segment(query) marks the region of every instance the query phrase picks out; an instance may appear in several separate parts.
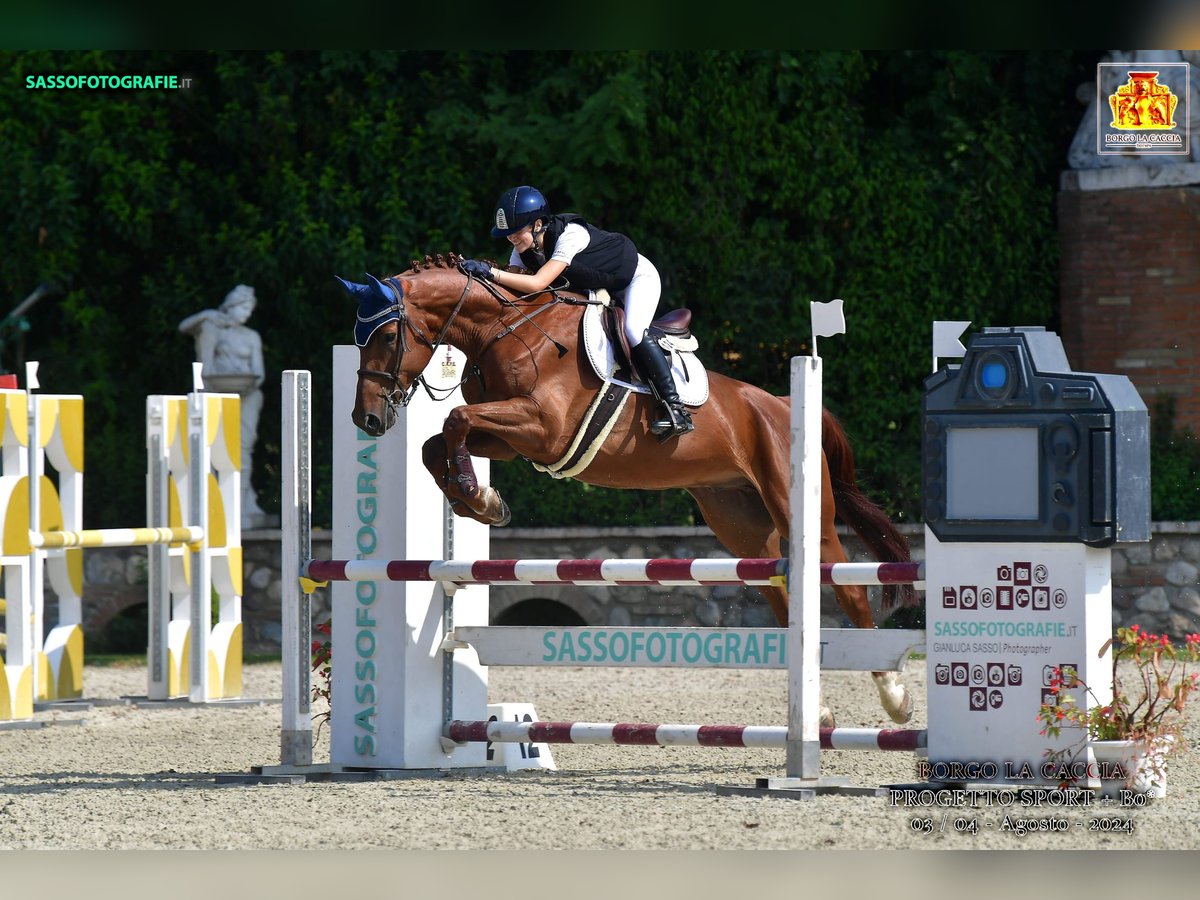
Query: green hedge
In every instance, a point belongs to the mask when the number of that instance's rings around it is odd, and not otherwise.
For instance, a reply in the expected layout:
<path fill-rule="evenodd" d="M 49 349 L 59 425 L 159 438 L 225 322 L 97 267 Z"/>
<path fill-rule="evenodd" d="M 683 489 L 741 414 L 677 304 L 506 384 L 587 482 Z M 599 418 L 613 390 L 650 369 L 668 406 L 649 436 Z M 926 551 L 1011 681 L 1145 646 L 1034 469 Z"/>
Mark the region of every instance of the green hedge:
<path fill-rule="evenodd" d="M 1175 424 L 1175 403 L 1173 398 L 1166 398 L 1154 407 L 1151 418 L 1151 515 L 1155 521 L 1195 521 L 1200 509 L 1200 442 L 1191 430 L 1177 428 Z"/>
<path fill-rule="evenodd" d="M 536 182 L 558 208 L 582 211 L 598 224 L 627 232 L 664 275 L 664 306 L 690 306 L 705 361 L 714 369 L 784 393 L 790 356 L 808 351 L 808 300 L 844 299 L 849 334 L 822 341 L 828 402 L 850 431 L 865 486 L 899 518 L 916 516 L 918 463 L 917 417 L 933 319 L 970 319 L 978 325 L 1056 325 L 1057 240 L 1053 218 L 1055 181 L 1079 115 L 1073 90 L 1093 72 L 1093 54 L 898 52 L 543 52 L 534 67 L 525 52 L 0 53 L 8 77 L 0 87 L 0 200 L 4 207 L 0 285 L 14 305 L 42 281 L 60 290 L 29 313 L 23 355 L 41 360 L 44 389 L 87 396 L 88 522 L 98 527 L 138 522 L 144 515 L 143 396 L 189 390 L 192 342 L 176 330 L 184 316 L 215 305 L 239 281 L 255 285 L 260 305 L 250 324 L 262 334 L 269 377 L 253 478 L 267 508 L 278 508 L 278 371 L 312 368 L 317 402 L 315 439 L 318 518 L 328 517 L 330 345 L 349 341 L 353 311 L 332 278 L 398 272 L 415 256 L 452 249 L 470 255 L 499 256 L 504 246 L 487 235 L 491 203 L 510 184 Z M 605 491 L 550 480 L 519 463 L 496 467 L 495 480 L 509 496 L 516 524 L 670 524 L 696 521 L 687 495 Z M 186 73 L 194 87 L 170 92 L 24 90 L 24 73 Z M 10 341 L 4 363 L 17 365 Z"/>

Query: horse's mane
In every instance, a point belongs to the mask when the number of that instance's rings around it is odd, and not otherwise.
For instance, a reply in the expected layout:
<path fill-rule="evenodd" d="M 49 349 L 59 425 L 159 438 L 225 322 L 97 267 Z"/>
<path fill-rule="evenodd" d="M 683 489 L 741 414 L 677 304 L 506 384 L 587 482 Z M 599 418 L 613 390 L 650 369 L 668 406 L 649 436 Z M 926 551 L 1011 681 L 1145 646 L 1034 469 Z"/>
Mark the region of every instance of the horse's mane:
<path fill-rule="evenodd" d="M 408 273 L 416 273 L 433 269 L 457 269 L 459 264 L 466 258 L 452 251 L 448 251 L 445 257 L 440 253 L 432 256 L 426 255 L 423 260 L 415 259 L 411 261 Z M 494 260 L 485 258 L 484 261 L 494 266 L 498 265 Z"/>
<path fill-rule="evenodd" d="M 409 270 L 399 274 L 410 274 L 414 275 L 438 270 L 447 271 L 457 271 L 459 266 L 466 258 L 452 251 L 448 251 L 444 257 L 442 254 L 426 255 L 423 260 L 415 259 L 411 261 Z M 494 267 L 503 269 L 507 263 L 502 264 L 493 259 L 486 257 L 477 257 Z M 570 287 L 556 289 L 568 293 L 579 294 L 580 292 Z"/>

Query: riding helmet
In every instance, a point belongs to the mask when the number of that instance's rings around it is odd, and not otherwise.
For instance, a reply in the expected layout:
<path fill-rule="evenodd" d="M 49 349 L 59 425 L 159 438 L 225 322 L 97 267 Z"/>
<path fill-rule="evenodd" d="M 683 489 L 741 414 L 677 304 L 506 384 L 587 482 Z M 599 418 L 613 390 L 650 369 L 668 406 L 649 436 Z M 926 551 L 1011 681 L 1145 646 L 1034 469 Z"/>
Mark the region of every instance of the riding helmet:
<path fill-rule="evenodd" d="M 494 226 L 491 231 L 492 237 L 503 237 L 514 233 L 537 219 L 551 215 L 549 205 L 540 191 L 532 186 L 524 185 L 510 189 L 502 194 L 497 202 L 494 217 Z"/>

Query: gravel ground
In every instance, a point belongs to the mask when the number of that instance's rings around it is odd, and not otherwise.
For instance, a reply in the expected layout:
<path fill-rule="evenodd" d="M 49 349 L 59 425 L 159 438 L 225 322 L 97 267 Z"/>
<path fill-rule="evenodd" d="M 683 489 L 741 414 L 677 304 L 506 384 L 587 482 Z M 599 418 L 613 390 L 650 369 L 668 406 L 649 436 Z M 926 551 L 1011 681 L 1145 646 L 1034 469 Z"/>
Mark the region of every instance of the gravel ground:
<path fill-rule="evenodd" d="M 783 775 L 782 751 L 736 749 L 554 746 L 557 770 L 359 783 L 216 784 L 215 776 L 279 762 L 279 703 L 227 708 L 137 706 L 106 702 L 145 693 L 145 668 L 86 668 L 85 687 L 92 709 L 39 711 L 36 720 L 55 723 L 40 729 L 0 731 L 0 849 L 530 850 L 1085 849 L 1194 849 L 1200 846 L 1200 770 L 1194 750 L 1171 757 L 1167 797 L 1147 808 L 1128 810 L 951 809 L 950 817 L 975 822 L 979 833 L 917 833 L 909 823 L 930 811 L 889 805 L 887 799 L 828 796 L 809 801 L 718 796 L 715 785 L 752 786 L 756 777 Z M 784 724 L 786 705 L 785 673 L 766 670 L 492 669 L 491 700 L 535 702 L 540 718 L 559 720 Z M 822 769 L 870 786 L 914 780 L 912 755 L 842 751 L 823 754 Z M 842 725 L 887 726 L 866 674 L 830 672 L 823 675 L 826 693 Z M 1071 823 L 1065 834 L 1017 834 L 984 827 L 1006 816 L 1060 817 Z M 246 697 L 279 698 L 280 665 L 254 664 L 245 668 Z M 1132 820 L 1132 835 L 1088 831 L 1090 819 L 1117 815 Z M 916 697 L 923 697 L 923 663 L 911 663 L 906 678 Z M 317 761 L 329 758 L 326 732 L 313 752 Z M 1193 749 L 1200 740 L 1200 729 L 1192 725 L 1184 740 Z M 919 706 L 912 726 L 924 727 L 924 709 Z"/>

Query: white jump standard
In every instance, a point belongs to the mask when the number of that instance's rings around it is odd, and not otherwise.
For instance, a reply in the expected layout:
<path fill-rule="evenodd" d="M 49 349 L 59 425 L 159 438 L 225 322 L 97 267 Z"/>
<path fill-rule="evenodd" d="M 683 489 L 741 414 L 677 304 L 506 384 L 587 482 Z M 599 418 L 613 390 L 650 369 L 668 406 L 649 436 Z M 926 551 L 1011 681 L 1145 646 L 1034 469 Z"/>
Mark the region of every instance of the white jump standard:
<path fill-rule="evenodd" d="M 474 527 L 480 531 L 472 539 L 486 551 L 487 530 L 469 521 L 450 517 L 441 534 L 429 527 L 429 510 L 444 508 L 443 498 L 420 464 L 417 439 L 440 427 L 441 411 L 419 403 L 407 407 L 397 428 L 377 439 L 335 428 L 335 460 L 354 461 L 335 481 L 334 549 L 356 550 L 359 559 L 312 561 L 305 520 L 288 529 L 302 537 L 284 565 L 306 573 L 306 580 L 334 579 L 334 657 L 354 660 L 354 673 L 365 672 L 371 679 L 340 685 L 335 665 L 331 763 L 334 767 L 432 769 L 482 766 L 482 748 L 458 747 L 444 738 L 444 724 L 476 706 L 478 719 L 486 703 L 486 665 L 521 665 L 524 651 L 518 643 L 525 629 L 488 629 L 485 593 L 472 602 L 463 593 L 484 588 L 478 582 L 491 575 L 490 584 L 577 580 L 603 584 L 756 580 L 780 579 L 788 567 L 784 560 L 512 561 L 412 560 L 416 545 L 448 550 L 471 549 L 466 539 Z M 304 766 L 311 760 L 308 715 L 307 629 L 296 630 L 297 621 L 307 621 L 302 600 L 285 599 L 285 648 L 301 651 L 287 667 L 281 756 L 285 765 Z M 887 689 L 922 634 L 819 628 L 814 634 L 844 669 L 885 672 L 880 681 Z M 307 373 L 285 373 L 284 457 L 288 474 L 305 472 L 308 460 L 298 449 L 308 443 Z M 891 570 L 864 563 L 827 571 L 827 578 L 852 583 L 897 583 L 921 578 L 919 564 Z M 684 654 L 693 644 L 756 647 L 756 629 L 689 629 L 681 644 Z M 443 632 L 440 658 L 402 644 L 380 653 L 388 615 L 404 633 Z M 286 519 L 304 519 L 312 489 L 288 477 L 283 489 Z M 386 515 L 396 517 L 409 545 L 408 560 L 370 559 L 382 549 L 394 549 L 396 538 L 384 539 Z M 787 631 L 775 628 L 761 630 L 780 655 L 732 664 L 786 669 Z M 335 354 L 335 416 L 338 398 L 352 395 L 336 386 L 339 376 L 348 382 L 357 368 L 353 348 L 337 348 Z M 439 721 L 420 695 L 422 683 L 442 694 L 444 718 Z M 728 664 L 728 656 L 714 663 L 708 654 L 667 664 L 714 668 Z M 385 666 L 403 674 L 403 695 L 386 685 Z M 377 483 L 400 502 L 384 504 L 377 495 Z M 392 712 L 378 698 L 388 695 L 399 708 Z M 338 627 L 340 609 L 347 610 L 349 627 Z M 387 588 L 405 592 L 387 601 L 381 596 Z M 409 600 L 415 590 L 434 591 L 420 600 Z M 814 750 L 819 751 L 819 733 L 813 730 Z M 348 350 L 339 365 L 336 352 Z"/>

